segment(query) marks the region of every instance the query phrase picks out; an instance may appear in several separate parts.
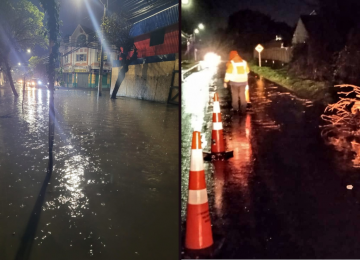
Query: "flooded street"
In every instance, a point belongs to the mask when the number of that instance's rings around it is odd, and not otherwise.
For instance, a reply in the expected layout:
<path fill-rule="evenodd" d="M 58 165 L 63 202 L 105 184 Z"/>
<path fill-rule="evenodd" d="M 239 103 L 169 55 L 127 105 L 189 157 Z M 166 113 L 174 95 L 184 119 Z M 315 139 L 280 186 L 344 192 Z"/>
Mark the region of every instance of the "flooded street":
<path fill-rule="evenodd" d="M 205 162 L 205 169 L 214 243 L 215 258 L 227 259 L 232 258 L 357 258 L 360 253 L 358 242 L 360 238 L 360 188 L 360 171 L 354 164 L 358 156 L 355 152 L 350 156 L 337 149 L 321 136 L 320 116 L 324 108 L 307 100 L 300 100 L 286 90 L 267 81 L 250 79 L 250 92 L 253 109 L 244 116 L 234 115 L 230 112 L 231 102 L 229 90 L 223 88 L 223 82 L 219 72 L 208 84 L 208 95 L 213 97 L 214 89 L 210 85 L 215 85 L 220 98 L 221 111 L 226 145 L 228 150 L 233 150 L 234 158 L 224 161 Z M 185 228 L 190 152 L 185 141 L 191 140 L 191 123 L 182 121 L 182 131 L 187 130 L 187 136 L 182 139 L 183 154 L 182 169 L 182 238 L 185 238 Z M 207 142 L 202 144 L 205 151 L 210 149 L 210 144 L 212 106 L 207 103 L 203 117 L 202 134 Z M 192 82 L 189 76 L 183 87 L 195 86 L 197 82 Z"/>
<path fill-rule="evenodd" d="M 104 92 L 102 97 L 97 100 L 97 92 L 85 90 L 56 90 L 55 95 L 55 108 L 56 114 L 54 156 L 54 171 L 49 181 L 45 180 L 48 157 L 48 110 L 49 92 L 44 89 L 27 89 L 23 100 L 22 91 L 18 88 L 19 98 L 15 99 L 9 87 L 0 88 L 0 260 L 27 259 L 31 260 L 46 259 L 56 260 L 71 259 L 176 259 L 178 255 L 179 236 L 178 231 L 179 206 L 178 202 L 179 190 L 178 176 L 179 162 L 179 128 L 178 107 L 127 98 L 109 99 L 109 92 Z"/>

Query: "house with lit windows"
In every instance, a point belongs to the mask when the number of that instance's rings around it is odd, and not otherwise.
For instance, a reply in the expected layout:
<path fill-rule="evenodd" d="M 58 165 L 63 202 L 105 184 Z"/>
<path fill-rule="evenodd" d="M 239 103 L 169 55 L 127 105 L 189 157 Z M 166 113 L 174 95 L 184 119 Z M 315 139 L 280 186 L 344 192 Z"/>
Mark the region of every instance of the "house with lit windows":
<path fill-rule="evenodd" d="M 66 87 L 82 87 L 97 88 L 99 78 L 100 56 L 100 47 L 98 42 L 96 39 L 96 33 L 91 29 L 79 24 L 71 35 L 64 38 L 61 42 L 60 47 L 61 59 L 60 63 L 62 71 L 62 79 L 64 82 Z M 103 75 L 102 88 L 110 88 L 111 80 L 112 61 L 118 60 L 118 53 L 115 49 L 115 46 L 111 46 L 110 54 L 105 52 L 104 53 Z"/>

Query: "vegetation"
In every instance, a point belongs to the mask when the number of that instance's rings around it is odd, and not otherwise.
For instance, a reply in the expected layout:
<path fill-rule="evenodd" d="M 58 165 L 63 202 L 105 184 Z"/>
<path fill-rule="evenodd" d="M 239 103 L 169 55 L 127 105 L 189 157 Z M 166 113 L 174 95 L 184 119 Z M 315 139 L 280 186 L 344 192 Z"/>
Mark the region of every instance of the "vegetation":
<path fill-rule="evenodd" d="M 288 42 L 291 40 L 294 29 L 289 26 L 285 23 L 280 22 L 276 22 L 269 17 L 269 16 L 256 11 L 248 10 L 241 10 L 229 16 L 228 24 L 227 33 L 231 35 L 235 39 L 236 47 L 246 52 L 252 52 L 255 46 L 260 43 L 268 42 L 275 39 L 277 35 L 281 35 L 284 41 Z"/>
<path fill-rule="evenodd" d="M 42 72 L 45 68 L 45 62 L 44 58 L 42 58 L 37 56 L 33 56 L 29 59 L 28 70 L 30 75 L 38 74 L 36 75 L 42 74 Z"/>
<path fill-rule="evenodd" d="M 322 0 L 317 0 L 317 4 L 313 7 L 318 10 L 318 33 L 312 33 L 306 43 L 294 46 L 293 59 L 289 66 L 289 70 L 294 73 L 313 80 L 327 81 L 332 83 L 332 85 L 344 83 L 360 84 L 360 77 L 356 70 L 360 64 L 360 56 L 358 50 L 360 46 L 360 23 L 358 19 L 360 12 L 360 2 L 352 0 L 336 0 L 332 1 Z"/>
<path fill-rule="evenodd" d="M 14 86 L 14 84 L 11 73 L 10 55 L 11 51 L 19 52 L 20 51 L 38 45 L 45 47 L 47 42 L 45 33 L 45 29 L 43 25 L 44 13 L 40 12 L 38 8 L 29 1 L 25 0 L 14 1 L 8 0 L 1 0 L 0 5 L 0 60 L 3 64 L 5 68 L 5 72 L 8 79 L 14 95 L 18 96 Z"/>
<path fill-rule="evenodd" d="M 298 77 L 288 72 L 288 67 L 286 66 L 279 69 L 273 69 L 269 67 L 260 67 L 254 64 L 256 63 L 252 61 L 249 65 L 251 70 L 256 73 L 271 81 L 280 85 L 287 88 L 292 91 L 298 96 L 302 98 L 305 98 L 319 101 L 324 99 L 328 90 L 327 84 L 324 82 L 311 80 Z"/>

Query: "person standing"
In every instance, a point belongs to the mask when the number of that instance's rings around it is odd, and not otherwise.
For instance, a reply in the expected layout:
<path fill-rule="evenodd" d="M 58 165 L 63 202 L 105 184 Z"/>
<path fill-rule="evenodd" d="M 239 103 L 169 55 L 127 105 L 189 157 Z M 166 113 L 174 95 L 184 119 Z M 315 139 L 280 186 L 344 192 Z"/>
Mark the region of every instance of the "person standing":
<path fill-rule="evenodd" d="M 231 88 L 232 102 L 232 106 L 234 110 L 239 112 L 243 114 L 246 112 L 247 104 L 246 92 L 248 84 L 248 74 L 250 70 L 246 61 L 241 58 L 237 51 L 231 51 L 229 56 L 229 60 L 227 63 L 227 67 L 224 82 L 224 87 L 227 88 L 229 84 Z M 240 107 L 239 104 L 239 99 L 240 101 Z"/>

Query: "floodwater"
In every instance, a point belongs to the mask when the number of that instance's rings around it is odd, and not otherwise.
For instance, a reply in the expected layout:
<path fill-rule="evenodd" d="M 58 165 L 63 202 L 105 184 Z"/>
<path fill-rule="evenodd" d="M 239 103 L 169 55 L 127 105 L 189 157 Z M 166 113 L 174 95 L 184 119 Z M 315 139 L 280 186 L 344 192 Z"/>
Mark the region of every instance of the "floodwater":
<path fill-rule="evenodd" d="M 346 154 L 322 137 L 320 115 L 324 108 L 307 100 L 299 99 L 281 87 L 262 80 L 251 80 L 250 88 L 253 111 L 243 116 L 231 114 L 229 106 L 230 102 L 229 90 L 222 88 L 222 80 L 215 75 L 215 80 L 220 99 L 221 109 L 227 149 L 234 151 L 234 157 L 226 161 L 205 162 L 205 170 L 214 240 L 213 257 L 221 259 L 241 258 L 357 258 L 360 254 L 358 243 L 360 239 L 360 171 L 353 162 L 360 156 L 356 153 Z M 182 185 L 182 239 L 185 234 L 188 170 L 189 157 L 183 154 Z M 202 134 L 209 138 L 211 117 L 205 112 Z M 212 113 L 212 107 L 208 106 L 207 111 Z M 209 149 L 209 142 L 203 148 Z M 210 87 L 209 95 L 214 93 Z"/>
<path fill-rule="evenodd" d="M 108 92 L 98 99 L 95 91 L 81 90 L 56 90 L 55 95 L 55 106 L 56 114 L 54 156 L 54 170 L 49 181 L 44 182 L 48 160 L 48 110 L 49 92 L 45 89 L 27 89 L 23 99 L 22 91 L 18 88 L 19 98 L 14 98 L 9 87 L 0 89 L 0 260 L 27 259 L 31 260 L 46 259 L 56 260 L 71 259 L 176 259 L 178 255 L 179 236 L 178 231 L 179 210 L 178 206 L 179 182 L 178 174 L 179 164 L 179 130 L 178 107 L 127 98 L 109 99 Z"/>

